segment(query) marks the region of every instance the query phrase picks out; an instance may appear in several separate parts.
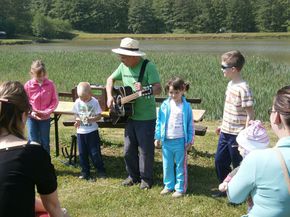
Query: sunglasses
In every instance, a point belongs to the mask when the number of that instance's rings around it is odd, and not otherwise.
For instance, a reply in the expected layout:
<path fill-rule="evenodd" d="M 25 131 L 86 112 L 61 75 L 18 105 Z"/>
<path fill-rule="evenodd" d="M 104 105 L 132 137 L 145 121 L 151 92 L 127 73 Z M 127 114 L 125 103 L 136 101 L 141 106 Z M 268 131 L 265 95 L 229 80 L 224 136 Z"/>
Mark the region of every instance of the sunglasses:
<path fill-rule="evenodd" d="M 234 67 L 236 66 L 231 66 L 221 65 L 221 69 L 223 70 Z"/>

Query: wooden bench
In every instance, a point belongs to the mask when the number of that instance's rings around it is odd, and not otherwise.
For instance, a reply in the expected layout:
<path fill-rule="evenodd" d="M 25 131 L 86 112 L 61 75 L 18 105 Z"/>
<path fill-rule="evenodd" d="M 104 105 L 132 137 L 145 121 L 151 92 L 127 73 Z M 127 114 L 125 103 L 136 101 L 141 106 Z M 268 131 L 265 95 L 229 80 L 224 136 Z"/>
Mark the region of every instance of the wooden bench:
<path fill-rule="evenodd" d="M 124 128 L 126 124 L 127 123 L 118 123 L 114 125 L 113 125 L 111 121 L 104 119 L 101 120 L 97 122 L 99 127 L 102 128 Z M 195 125 L 195 135 L 202 136 L 204 136 L 206 133 L 207 127 L 202 126 L 198 125 Z M 67 120 L 63 121 L 63 125 L 67 127 L 72 126 L 74 125 L 75 121 L 72 119 Z M 197 112 L 200 113 L 204 113 L 204 110 L 193 110 L 193 113 Z"/>
<path fill-rule="evenodd" d="M 60 101 L 59 105 L 55 111 L 56 114 L 73 114 L 72 111 L 72 104 L 70 103 L 73 102 L 77 99 L 77 94 L 76 87 L 72 89 L 70 93 L 59 93 L 59 97 L 63 97 L 70 98 L 71 102 L 65 102 Z M 91 85 L 91 88 L 94 96 L 98 99 L 100 106 L 103 111 L 107 111 L 109 109 L 106 105 L 107 98 L 106 94 L 106 90 L 104 86 L 102 85 Z M 109 123 L 111 122 L 102 120 L 98 122 L 98 124 L 100 128 L 123 128 L 125 124 L 123 123 L 118 124 L 114 125 Z M 193 115 L 195 123 L 201 122 L 204 118 L 205 110 L 199 109 L 193 109 Z M 195 135 L 202 136 L 206 135 L 207 127 L 195 124 Z M 192 99 L 187 99 L 188 102 L 192 104 L 200 104 L 202 99 L 198 98 L 190 98 Z M 161 103 L 167 98 L 163 97 L 155 97 L 156 102 L 160 104 Z M 71 124 L 71 120 L 69 120 L 62 123 L 66 126 L 70 126 Z"/>
<path fill-rule="evenodd" d="M 69 97 L 70 101 L 60 101 L 58 106 L 54 112 L 55 133 L 56 147 L 56 156 L 60 155 L 59 154 L 59 146 L 58 125 L 58 121 L 61 115 L 73 115 L 72 109 L 74 102 L 77 98 L 76 86 L 69 92 L 60 92 L 59 95 L 60 99 Z M 101 107 L 103 111 L 107 111 L 108 109 L 106 105 L 107 98 L 106 95 L 106 90 L 104 86 L 100 85 L 91 85 L 92 90 L 93 94 L 98 100 Z M 69 158 L 69 164 L 71 164 L 73 158 L 75 164 L 76 158 L 76 136 L 72 134 L 72 138 L 69 153 L 67 149 L 62 149 L 63 154 Z M 100 128 L 124 128 L 126 123 L 118 123 L 114 125 L 112 123 L 109 119 L 104 118 L 97 122 Z M 199 109 L 193 109 L 193 115 L 195 123 L 201 122 L 204 118 L 205 110 Z M 205 136 L 207 129 L 207 127 L 200 125 L 195 124 L 195 135 L 200 136 Z M 74 121 L 71 117 L 70 119 L 63 121 L 63 125 L 70 127 L 74 125 Z M 186 100 L 192 104 L 201 104 L 201 99 L 197 98 L 195 99 L 188 99 Z M 161 97 L 155 97 L 156 102 L 160 104 L 167 98 Z M 105 117 L 105 115 L 102 116 Z"/>
<path fill-rule="evenodd" d="M 108 110 L 107 103 L 107 97 L 106 90 L 105 86 L 101 85 L 91 85 L 91 87 L 93 94 L 98 100 L 103 111 L 107 111 Z M 70 93 L 66 92 L 59 93 L 59 97 L 61 97 L 70 98 L 72 103 L 73 102 L 78 98 L 77 96 L 77 92 L 76 87 L 72 89 Z M 194 122 L 198 123 L 202 121 L 205 113 L 205 110 L 199 109 L 193 109 Z M 73 112 L 71 111 L 72 105 L 68 102 L 66 106 L 64 102 L 60 102 L 60 103 L 57 109 L 56 109 L 55 113 L 59 113 L 64 110 L 69 114 Z M 186 99 L 189 103 L 194 104 L 200 104 L 202 99 L 198 98 L 192 98 L 190 99 Z M 202 131 L 200 132 L 196 132 L 196 136 L 197 135 L 203 136 L 207 129 L 207 127 L 198 126 L 197 129 L 202 129 Z M 107 122 L 103 124 L 103 123 L 99 122 L 101 126 L 99 127 L 115 128 L 119 128 L 115 125 L 111 125 Z M 163 102 L 166 98 L 167 97 L 155 97 L 155 101 L 159 104 Z"/>

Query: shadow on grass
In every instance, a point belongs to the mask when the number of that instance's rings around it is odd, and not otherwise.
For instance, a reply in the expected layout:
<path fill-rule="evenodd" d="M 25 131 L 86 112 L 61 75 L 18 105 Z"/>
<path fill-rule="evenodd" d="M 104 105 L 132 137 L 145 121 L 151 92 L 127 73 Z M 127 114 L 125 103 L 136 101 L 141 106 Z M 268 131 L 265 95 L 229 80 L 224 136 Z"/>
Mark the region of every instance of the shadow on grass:
<path fill-rule="evenodd" d="M 56 171 L 56 175 L 59 176 L 69 176 L 78 177 L 80 175 L 80 171 L 79 170 L 75 171 L 76 170 L 72 170 L 68 167 L 73 167 L 71 166 L 67 166 L 67 170 L 66 168 L 62 169 L 57 168 Z"/>
<path fill-rule="evenodd" d="M 191 156 L 195 157 L 199 156 L 200 157 L 210 158 L 214 158 L 215 154 L 214 153 L 210 153 L 206 151 L 199 151 L 193 146 L 191 151 L 190 154 Z"/>
<path fill-rule="evenodd" d="M 210 167 L 195 165 L 191 162 L 188 166 L 188 185 L 187 194 L 192 195 L 202 195 L 210 197 L 212 193 L 212 188 L 217 188 L 218 184 L 215 171 L 214 166 Z M 103 160 L 105 165 L 107 177 L 109 178 L 120 179 L 120 183 L 128 176 L 125 167 L 124 157 L 119 154 L 113 153 L 109 155 L 103 155 Z M 158 186 L 161 190 L 163 187 L 163 174 L 162 163 L 158 158 L 160 157 L 155 157 L 154 168 L 154 186 Z M 78 176 L 81 170 L 78 159 L 75 166 L 64 165 L 63 167 L 57 169 L 57 176 L 65 176 L 69 175 L 74 176 Z M 189 158 L 193 158 L 193 163 L 196 157 L 197 156 L 204 158 L 213 158 L 215 154 L 211 154 L 195 150 L 189 153 Z M 91 173 L 93 176 L 96 175 L 94 167 L 91 164 Z M 65 159 L 64 162 L 68 162 Z"/>
<path fill-rule="evenodd" d="M 211 197 L 212 191 L 213 188 L 217 188 L 218 184 L 216 176 L 215 169 L 213 168 L 197 166 L 198 165 L 188 165 L 188 183 L 189 181 L 187 193 L 189 194 L 196 195 L 203 195 Z"/>
<path fill-rule="evenodd" d="M 187 193 L 191 195 L 204 195 L 210 197 L 212 193 L 212 189 L 217 187 L 218 184 L 214 167 L 205 167 L 189 164 L 188 167 L 188 179 L 189 183 Z M 124 157 L 118 156 L 104 156 L 104 160 L 107 171 L 107 176 L 113 178 L 121 179 L 120 182 L 128 176 L 125 167 Z M 154 182 L 154 186 L 158 186 L 161 190 L 163 187 L 163 175 L 162 162 L 155 159 L 153 173 Z M 214 157 L 211 154 L 210 157 Z"/>

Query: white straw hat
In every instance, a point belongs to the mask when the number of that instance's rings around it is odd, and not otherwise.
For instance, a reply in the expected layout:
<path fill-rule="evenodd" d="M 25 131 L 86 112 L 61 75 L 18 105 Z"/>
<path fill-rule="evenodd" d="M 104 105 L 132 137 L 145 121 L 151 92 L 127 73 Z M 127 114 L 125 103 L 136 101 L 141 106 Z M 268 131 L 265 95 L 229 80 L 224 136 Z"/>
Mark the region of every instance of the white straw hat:
<path fill-rule="evenodd" d="M 112 52 L 123 55 L 130 56 L 142 56 L 147 55 L 143 52 L 139 51 L 139 43 L 138 41 L 131 38 L 125 38 L 123 39 L 122 39 L 120 44 L 120 48 L 112 49 Z"/>
<path fill-rule="evenodd" d="M 255 149 L 263 149 L 268 148 L 268 146 L 270 141 L 265 128 L 263 126 L 261 122 L 262 121 L 257 120 L 255 121 L 251 121 L 249 126 L 241 131 L 240 132 L 237 137 L 236 140 L 239 145 L 248 151 L 251 151 Z"/>

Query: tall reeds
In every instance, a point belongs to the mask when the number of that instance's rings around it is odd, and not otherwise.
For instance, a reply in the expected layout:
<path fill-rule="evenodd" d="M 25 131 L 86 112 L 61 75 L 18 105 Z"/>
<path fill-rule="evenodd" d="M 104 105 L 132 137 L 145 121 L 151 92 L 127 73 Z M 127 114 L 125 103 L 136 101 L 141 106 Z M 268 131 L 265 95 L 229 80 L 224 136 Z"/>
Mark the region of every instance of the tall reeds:
<path fill-rule="evenodd" d="M 101 84 L 105 85 L 106 79 L 119 65 L 119 61 L 117 56 L 109 52 L 76 51 L 30 52 L 5 51 L 0 53 L 0 81 L 11 80 L 18 80 L 24 83 L 29 79 L 29 70 L 32 60 L 37 59 L 42 59 L 46 64 L 49 77 L 54 81 L 59 92 L 64 91 L 69 91 L 81 81 L 87 81 L 94 84 Z M 203 102 L 199 105 L 194 105 L 195 108 L 201 108 L 206 110 L 206 119 L 211 120 L 221 119 L 222 115 L 226 86 L 228 82 L 220 69 L 220 57 L 212 55 L 199 55 L 188 53 L 151 52 L 147 54 L 147 58 L 156 64 L 160 74 L 162 85 L 172 76 L 179 76 L 190 82 L 190 88 L 186 96 L 189 98 L 201 98 Z M 253 92 L 255 103 L 254 107 L 257 119 L 268 121 L 267 110 L 271 105 L 273 97 L 278 88 L 290 84 L 290 65 L 274 63 L 265 58 L 256 56 L 246 56 L 246 63 L 242 72 L 242 76 L 249 84 Z M 164 91 L 161 95 L 165 96 Z"/>

